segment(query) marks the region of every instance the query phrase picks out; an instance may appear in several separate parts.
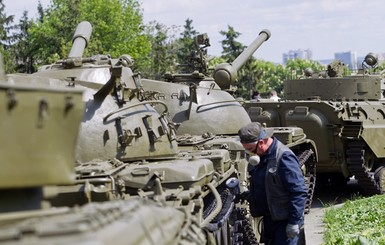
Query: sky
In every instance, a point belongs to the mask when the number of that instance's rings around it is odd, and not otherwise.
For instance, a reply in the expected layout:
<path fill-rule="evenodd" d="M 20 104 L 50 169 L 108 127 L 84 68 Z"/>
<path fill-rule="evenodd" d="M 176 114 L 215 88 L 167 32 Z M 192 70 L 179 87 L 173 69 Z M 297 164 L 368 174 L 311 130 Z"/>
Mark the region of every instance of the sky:
<path fill-rule="evenodd" d="M 140 0 L 144 22 L 156 21 L 169 27 L 176 26 L 182 32 L 186 19 L 191 19 L 193 28 L 199 33 L 208 33 L 211 45 L 208 49 L 208 55 L 220 55 L 222 50 L 221 42 L 224 38 L 219 31 L 227 31 L 229 26 L 239 33 L 238 41 L 247 46 L 254 40 L 263 29 L 268 29 L 271 33 L 271 37 L 253 54 L 256 58 L 279 63 L 282 62 L 282 55 L 290 50 L 309 49 L 313 52 L 313 60 L 333 59 L 336 52 L 356 51 L 359 58 L 370 52 L 379 53 L 385 53 L 385 0 L 262 0 Z M 30 18 L 35 18 L 38 0 L 3 0 L 5 11 L 8 15 L 15 15 L 17 20 L 24 10 L 28 10 Z M 41 0 L 42 6 L 47 6 L 51 0 Z"/>

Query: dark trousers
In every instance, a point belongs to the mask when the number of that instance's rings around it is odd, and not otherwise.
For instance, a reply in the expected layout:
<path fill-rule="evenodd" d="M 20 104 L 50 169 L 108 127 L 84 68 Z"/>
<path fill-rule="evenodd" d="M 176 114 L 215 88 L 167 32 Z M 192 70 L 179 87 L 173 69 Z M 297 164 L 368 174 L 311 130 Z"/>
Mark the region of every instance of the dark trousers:
<path fill-rule="evenodd" d="M 300 234 L 292 239 L 289 239 L 286 235 L 286 227 L 288 223 L 288 221 L 287 220 L 279 221 L 273 221 L 270 216 L 264 216 L 263 219 L 263 231 L 262 238 L 261 242 L 262 242 L 267 245 L 291 245 L 306 244 L 304 234 L 304 223 L 303 219 L 302 222 L 298 225 L 301 227 L 300 232 Z"/>

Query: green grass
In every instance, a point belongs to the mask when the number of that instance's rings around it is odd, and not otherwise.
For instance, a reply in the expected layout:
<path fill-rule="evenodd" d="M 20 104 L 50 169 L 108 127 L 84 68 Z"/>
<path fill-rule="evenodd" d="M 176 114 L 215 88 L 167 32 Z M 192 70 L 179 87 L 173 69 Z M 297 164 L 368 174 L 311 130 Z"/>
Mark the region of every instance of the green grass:
<path fill-rule="evenodd" d="M 335 245 L 339 244 L 344 245 L 374 245 L 385 244 L 385 195 L 378 195 L 367 198 L 358 198 L 355 200 L 349 200 L 344 203 L 342 207 L 338 208 L 332 207 L 327 208 L 324 215 L 324 227 L 325 231 L 323 240 L 325 245 Z"/>

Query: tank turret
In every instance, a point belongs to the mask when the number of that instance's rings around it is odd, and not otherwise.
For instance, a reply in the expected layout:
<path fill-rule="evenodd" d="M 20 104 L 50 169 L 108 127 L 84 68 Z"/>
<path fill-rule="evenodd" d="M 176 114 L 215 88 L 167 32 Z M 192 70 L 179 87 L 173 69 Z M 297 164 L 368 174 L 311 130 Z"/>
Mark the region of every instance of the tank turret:
<path fill-rule="evenodd" d="M 230 94 L 224 90 L 230 87 L 237 77 L 237 72 L 263 42 L 269 39 L 271 35 L 269 30 L 263 30 L 255 40 L 236 58 L 232 64 L 226 63 L 219 64 L 214 70 L 214 75 L 209 77 L 207 65 L 207 52 L 206 47 L 209 46 L 208 42 L 199 41 L 204 45 L 196 52 L 196 58 L 191 60 L 199 60 L 202 62 L 191 62 L 199 66 L 191 65 L 191 73 L 165 74 L 165 82 L 146 79 L 142 79 L 144 89 L 151 91 L 151 96 L 162 101 L 168 105 L 170 115 L 172 120 L 176 125 L 176 131 L 177 135 L 189 134 L 193 132 L 197 135 L 201 135 L 207 133 L 219 135 L 217 134 L 237 135 L 238 129 L 250 122 L 249 117 L 238 101 Z M 217 122 L 226 122 L 219 127 Z M 232 121 L 227 119 L 232 117 Z"/>
<path fill-rule="evenodd" d="M 142 93 L 139 74 L 135 74 L 129 66 L 133 64 L 129 55 L 123 55 L 117 59 L 112 59 L 106 55 L 98 55 L 88 58 L 81 57 L 89 39 L 92 28 L 89 22 L 83 21 L 77 26 L 73 43 L 69 57 L 50 65 L 46 65 L 36 73 L 32 74 L 33 81 L 39 81 L 41 77 L 66 80 L 64 86 L 71 86 L 85 89 L 83 100 L 86 106 L 84 118 L 81 123 L 80 131 L 77 142 L 76 161 L 85 162 L 95 159 L 106 160 L 114 158 L 125 161 L 144 158 L 148 159 L 173 158 L 178 151 L 177 144 L 174 136 L 175 132 L 170 128 L 167 116 L 168 109 L 164 102 L 152 100 L 141 100 Z M 160 114 L 152 106 L 156 104 L 160 107 Z"/>

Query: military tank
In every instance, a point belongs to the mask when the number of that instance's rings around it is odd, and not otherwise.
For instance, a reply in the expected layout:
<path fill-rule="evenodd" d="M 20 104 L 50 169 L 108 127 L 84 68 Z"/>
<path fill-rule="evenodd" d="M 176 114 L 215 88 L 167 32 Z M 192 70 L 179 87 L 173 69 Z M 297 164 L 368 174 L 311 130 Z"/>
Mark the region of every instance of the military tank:
<path fill-rule="evenodd" d="M 148 92 L 148 99 L 159 99 L 168 105 L 170 118 L 174 124 L 179 147 L 183 150 L 227 149 L 232 159 L 236 160 L 240 158 L 239 153 L 244 152 L 237 135 L 239 129 L 252 121 L 243 106 L 243 102 L 233 98 L 232 89 L 236 86 L 237 72 L 261 45 L 270 38 L 271 34 L 269 30 L 265 29 L 260 32 L 258 37 L 231 63 L 222 63 L 213 68 L 208 65 L 209 58 L 207 49 L 211 45 L 207 34 L 196 35 L 196 50 L 190 53 L 188 64 L 181 64 L 182 71 L 178 73 L 164 73 L 164 81 L 142 79 L 143 88 Z M 277 127 L 273 129 L 275 136 L 290 147 L 301 160 L 301 164 L 309 190 L 307 204 L 305 210 L 309 213 L 315 185 L 316 177 L 317 147 L 313 140 L 307 136 L 300 127 Z M 241 176 L 240 181 L 247 187 L 247 163 L 238 164 Z"/>
<path fill-rule="evenodd" d="M 0 191 L 2 198 L 0 205 L 0 243 L 5 244 L 90 244 L 147 244 L 151 243 L 166 244 L 175 243 L 206 244 L 206 234 L 194 217 L 184 210 L 167 206 L 157 201 L 126 197 L 124 200 L 115 200 L 112 194 L 108 202 L 87 204 L 72 197 L 75 208 L 70 208 L 69 202 L 60 201 L 64 188 L 69 188 L 81 181 L 77 177 L 79 170 L 75 170 L 75 159 L 87 160 L 88 155 L 81 154 L 74 150 L 83 145 L 78 138 L 78 133 L 88 127 L 87 123 L 99 101 L 93 103 L 87 94 L 95 95 L 101 86 L 88 86 L 74 85 L 71 77 L 64 80 L 50 76 L 41 76 L 17 74 L 11 74 L 6 77 L 2 75 L 0 85 L 1 97 L 4 102 L 0 113 L 2 134 L 1 138 L 6 142 L 1 150 L 2 171 L 1 176 Z M 155 110 L 147 110 L 146 103 L 132 105 L 142 111 L 142 116 L 151 119 L 152 114 L 161 117 Z M 144 124 L 142 118 L 138 119 L 135 115 L 129 118 L 136 121 L 137 128 Z M 148 125 L 160 127 L 159 120 Z M 151 135 L 145 131 L 138 137 Z M 87 28 L 87 23 L 83 23 L 79 28 Z M 157 154 L 159 158 L 170 153 L 164 154 Z M 167 148 L 172 152 L 171 142 Z M 101 184 L 101 178 L 94 177 Z M 91 113 L 84 116 L 85 111 Z M 110 178 L 106 184 L 112 183 Z M 110 99 L 105 103 L 111 103 Z M 81 168 L 81 164 L 76 165 Z"/>
<path fill-rule="evenodd" d="M 363 64 L 364 69 L 357 74 L 347 76 L 343 76 L 344 66 L 342 61 L 336 60 L 328 65 L 326 71 L 316 72 L 306 68 L 303 78 L 284 81 L 284 98 L 277 102 L 262 100 L 258 102 L 249 102 L 244 104 L 245 108 L 253 121 L 263 122 L 271 127 L 297 126 L 303 129 L 307 136 L 315 141 L 318 150 L 317 185 L 326 185 L 345 184 L 353 175 L 364 192 L 370 194 L 384 194 L 384 180 L 385 150 L 381 138 L 385 134 L 384 88 L 384 80 L 383 71 L 376 71 L 377 60 L 371 53 L 365 57 Z"/>
<path fill-rule="evenodd" d="M 136 197 L 127 197 L 123 200 L 111 200 L 104 202 L 76 203 L 76 207 L 69 207 L 65 201 L 56 207 L 51 200 L 57 200 L 57 196 L 62 192 L 61 188 L 68 187 L 78 184 L 77 173 L 75 167 L 75 152 L 79 130 L 84 116 L 85 104 L 83 100 L 85 88 L 69 85 L 68 81 L 52 78 L 13 74 L 6 77 L 0 64 L 0 96 L 3 102 L 0 111 L 0 116 L 2 133 L 0 137 L 5 143 L 1 148 L 1 160 L 2 166 L 0 186 L 0 244 L 144 244 L 207 244 L 206 232 L 201 228 L 195 217 L 182 208 L 169 207 L 159 202 Z"/>
<path fill-rule="evenodd" d="M 170 216 L 175 215 L 185 222 L 169 236 L 175 238 L 176 243 L 181 243 L 181 237 L 193 244 L 228 244 L 238 242 L 258 244 L 252 223 L 245 208 L 233 202 L 236 195 L 248 185 L 247 167 L 248 163 L 236 133 L 238 129 L 251 121 L 241 104 L 226 92 L 221 90 L 214 79 L 207 77 L 201 81 L 195 80 L 196 92 L 189 81 L 191 73 L 184 82 L 172 82 L 150 81 L 142 78 L 130 68 L 134 61 L 127 54 L 115 59 L 107 55 L 97 55 L 90 57 L 82 57 L 92 31 L 92 26 L 87 22 L 81 22 L 76 29 L 72 48 L 68 57 L 50 65 L 43 66 L 33 75 L 8 75 L 7 83 L 16 84 L 26 78 L 31 85 L 40 85 L 44 79 L 49 86 L 83 89 L 82 101 L 85 107 L 76 142 L 74 155 L 75 169 L 74 181 L 67 184 L 63 183 L 43 189 L 52 194 L 44 197 L 45 204 L 57 208 L 69 208 L 76 213 L 72 207 L 104 206 L 116 201 L 139 201 L 139 207 L 145 200 L 147 205 L 160 206 L 165 213 L 161 221 L 146 216 L 145 223 L 150 225 L 150 233 L 159 234 L 159 223 L 163 225 Z M 316 147 L 299 128 L 276 128 L 276 136 L 289 145 L 297 154 L 311 187 L 316 160 Z M 210 124 L 217 121 L 207 117 L 214 112 L 218 115 L 228 110 L 240 115 L 241 120 L 236 120 L 239 125 L 233 125 L 224 129 Z M 175 87 L 188 94 L 180 93 L 182 101 L 186 94 L 190 103 L 187 117 L 184 101 L 181 107 L 172 107 L 181 100 L 173 100 L 175 94 L 168 91 L 163 86 L 173 91 Z M 161 243 L 167 243 L 155 236 L 142 236 L 145 229 L 137 236 Z M 222 77 L 234 68 L 218 69 L 217 77 Z M 194 105 L 192 99 L 195 95 L 199 103 L 205 95 L 206 103 Z M 206 122 L 199 125 L 206 125 L 205 130 L 195 131 L 201 120 Z M 263 32 L 257 42 L 258 43 L 268 35 Z M 125 210 L 127 205 L 137 205 L 123 202 L 121 209 Z M 230 85 L 220 83 L 223 89 Z M 235 65 L 244 62 L 244 57 Z M 170 227 L 176 224 L 170 220 Z M 128 227 L 136 226 L 131 222 Z M 160 83 L 162 88 L 155 85 Z M 54 219 L 49 225 L 58 220 Z"/>
<path fill-rule="evenodd" d="M 145 231 L 154 232 L 154 237 L 138 233 L 139 238 L 144 236 L 143 244 L 150 241 L 166 245 L 168 241 L 157 238 L 160 233 L 168 232 L 178 226 L 169 216 L 175 215 L 182 226 L 171 233 L 176 243 L 206 244 L 236 241 L 254 243 L 256 239 L 249 222 L 244 213 L 236 209 L 233 201 L 236 194 L 236 189 L 228 187 L 226 183 L 247 177 L 238 166 L 246 166 L 246 160 L 239 158 L 234 160 L 230 156 L 231 152 L 227 149 L 181 150 L 177 141 L 174 124 L 169 118 L 168 105 L 162 101 L 154 99 L 148 99 L 139 74 L 130 69 L 133 61 L 129 55 L 123 55 L 115 60 L 107 55 L 98 55 L 91 57 L 82 57 L 92 31 L 92 26 L 87 22 L 81 22 L 76 29 L 71 50 L 68 57 L 53 64 L 42 66 L 36 74 L 28 75 L 14 74 L 8 75 L 7 83 L 18 84 L 27 79 L 30 85 L 42 85 L 46 81 L 45 85 L 61 88 L 83 89 L 84 114 L 81 120 L 74 153 L 75 173 L 73 182 L 43 187 L 46 191 L 53 194 L 44 197 L 45 205 L 58 208 L 69 208 L 94 206 L 107 207 L 112 201 L 131 200 L 139 201 L 138 207 L 147 200 L 146 205 L 160 206 L 159 212 L 164 211 L 161 219 L 156 219 L 146 216 L 144 221 L 145 225 L 141 232 Z M 160 228 L 167 223 L 167 232 Z M 121 209 L 124 210 L 126 205 L 135 205 L 123 203 Z M 239 156 L 243 150 L 239 149 L 235 150 Z M 130 222 L 133 231 L 137 229 L 134 224 Z M 133 208 L 129 215 L 135 217 Z M 59 219 L 53 218 L 50 224 Z M 84 211 L 75 211 L 77 215 Z"/>
<path fill-rule="evenodd" d="M 74 208 L 63 206 L 59 208 L 50 206 L 47 202 L 56 194 L 48 190 L 56 186 L 70 185 L 75 183 L 75 144 L 84 110 L 84 105 L 82 101 L 82 90 L 78 88 L 50 86 L 54 79 L 39 79 L 39 85 L 30 83 L 30 78 L 13 76 L 12 81 L 19 78 L 15 84 L 0 82 L 0 95 L 4 103 L 0 112 L 2 134 L 1 138 L 5 143 L 1 150 L 1 158 L 2 166 L 0 188 L 1 199 L 0 208 L 0 244 L 7 244 L 126 244 L 147 244 L 156 241 L 160 244 L 168 244 L 172 242 L 191 242 L 191 244 L 206 244 L 206 237 L 204 231 L 199 229 L 199 224 L 186 212 L 157 203 L 150 200 L 134 199 L 96 203 L 91 203 Z M 195 234 L 195 238 L 189 238 L 184 234 Z"/>
<path fill-rule="evenodd" d="M 159 99 L 168 105 L 170 116 L 175 125 L 177 135 L 191 134 L 194 135 L 202 135 L 208 133 L 219 135 L 236 135 L 240 127 L 250 122 L 250 118 L 239 102 L 227 91 L 234 86 L 237 78 L 237 72 L 242 66 L 264 42 L 268 40 L 271 36 L 270 31 L 265 29 L 260 32 L 258 37 L 231 63 L 224 63 L 217 65 L 214 69 L 209 69 L 208 62 L 207 47 L 211 46 L 207 34 L 201 34 L 196 37 L 197 50 L 193 51 L 191 56 L 189 56 L 190 63 L 180 65 L 184 69 L 178 73 L 168 73 L 164 74 L 164 81 L 154 80 L 143 78 L 142 81 L 143 87 L 148 93 L 148 99 Z M 220 127 L 217 123 L 221 123 Z"/>

